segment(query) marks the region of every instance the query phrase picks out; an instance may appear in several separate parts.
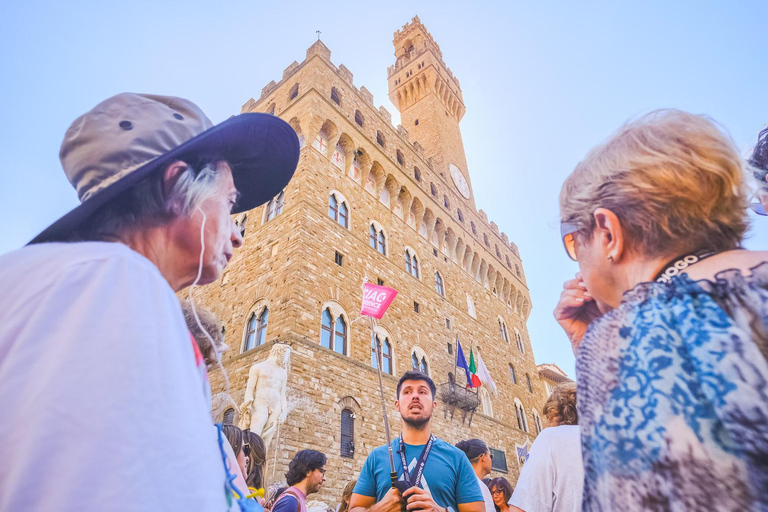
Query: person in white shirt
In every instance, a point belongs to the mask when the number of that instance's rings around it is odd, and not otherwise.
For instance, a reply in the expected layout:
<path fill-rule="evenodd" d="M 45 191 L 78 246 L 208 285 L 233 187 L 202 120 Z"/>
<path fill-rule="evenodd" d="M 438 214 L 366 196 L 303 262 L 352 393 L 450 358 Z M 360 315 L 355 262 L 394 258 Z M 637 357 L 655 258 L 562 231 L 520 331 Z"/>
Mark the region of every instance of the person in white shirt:
<path fill-rule="evenodd" d="M 469 460 L 475 473 L 476 474 L 485 505 L 485 512 L 496 512 L 495 506 L 489 488 L 482 480 L 492 472 L 492 461 L 493 457 L 485 442 L 479 439 L 471 439 L 456 443 L 456 447 L 463 451 Z"/>
<path fill-rule="evenodd" d="M 0 257 L 0 410 L 10 413 L 0 423 L 0 512 L 23 510 L 202 511 L 249 507 L 235 499 L 223 465 L 224 449 L 214 433 L 210 415 L 210 388 L 203 356 L 188 331 L 176 293 L 187 286 L 215 281 L 243 239 L 230 214 L 262 205 L 286 186 L 296 168 L 299 152 L 298 138 L 288 124 L 274 116 L 244 113 L 215 126 L 195 104 L 180 98 L 122 93 L 107 100 L 76 120 L 67 132 L 59 154 L 66 175 L 79 194 L 81 204 L 48 227 L 27 246 Z"/>
<path fill-rule="evenodd" d="M 538 512 L 569 512 L 581 510 L 584 473 L 581 451 L 581 444 L 576 405 L 576 382 L 558 384 L 543 407 L 543 412 L 546 417 L 548 426 L 538 436 L 532 445 L 512 496 L 509 501 L 511 511 Z"/>

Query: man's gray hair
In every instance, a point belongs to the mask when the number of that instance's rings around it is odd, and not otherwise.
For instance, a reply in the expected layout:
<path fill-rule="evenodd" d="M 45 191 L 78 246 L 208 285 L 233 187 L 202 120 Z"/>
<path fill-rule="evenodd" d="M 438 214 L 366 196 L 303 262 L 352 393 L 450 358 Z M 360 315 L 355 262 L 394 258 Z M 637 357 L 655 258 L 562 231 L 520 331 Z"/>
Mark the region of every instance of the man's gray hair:
<path fill-rule="evenodd" d="M 194 167 L 189 164 L 181 173 L 170 191 L 164 193 L 164 172 L 159 172 L 144 180 L 104 206 L 69 237 L 69 241 L 93 241 L 114 239 L 128 231 L 162 225 L 177 217 L 190 216 L 201 203 L 217 194 L 223 187 L 221 168 L 227 168 L 227 162 L 219 160 L 209 160 Z"/>

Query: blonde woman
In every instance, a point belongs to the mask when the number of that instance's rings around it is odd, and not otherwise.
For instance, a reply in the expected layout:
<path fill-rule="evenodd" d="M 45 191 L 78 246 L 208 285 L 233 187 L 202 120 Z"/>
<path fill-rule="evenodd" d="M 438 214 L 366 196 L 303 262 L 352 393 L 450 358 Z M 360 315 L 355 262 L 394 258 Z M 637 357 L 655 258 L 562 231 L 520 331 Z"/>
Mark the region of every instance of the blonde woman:
<path fill-rule="evenodd" d="M 765 510 L 768 506 L 768 367 L 768 253 L 739 249 L 747 227 L 745 218 L 746 198 L 742 163 L 731 137 L 708 118 L 674 110 L 656 111 L 622 127 L 604 143 L 593 149 L 568 177 L 561 190 L 561 232 L 568 255 L 578 261 L 581 272 L 566 284 L 554 315 L 570 339 L 577 359 L 578 407 L 585 471 L 584 510 Z"/>
<path fill-rule="evenodd" d="M 547 422 L 547 427 L 541 432 L 533 443 L 509 503 L 511 512 L 575 512 L 581 510 L 584 473 L 581 452 L 577 407 L 577 387 L 575 382 L 567 382 L 557 385 L 546 402 L 542 410 Z"/>

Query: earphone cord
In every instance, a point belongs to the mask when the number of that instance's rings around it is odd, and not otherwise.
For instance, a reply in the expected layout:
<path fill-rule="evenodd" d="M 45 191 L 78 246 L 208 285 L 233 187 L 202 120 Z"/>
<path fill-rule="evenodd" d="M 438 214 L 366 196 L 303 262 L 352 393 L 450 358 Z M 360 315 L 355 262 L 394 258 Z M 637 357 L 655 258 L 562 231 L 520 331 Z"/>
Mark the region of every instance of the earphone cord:
<path fill-rule="evenodd" d="M 225 384 L 225 390 L 228 396 L 230 393 L 230 386 L 228 376 L 221 362 L 221 355 L 214 341 L 211 336 L 202 324 L 197 313 L 193 298 L 193 290 L 201 278 L 205 250 L 204 229 L 207 218 L 202 209 L 198 206 L 197 208 L 203 216 L 200 235 L 201 247 L 197 276 L 195 280 L 189 288 L 189 300 L 194 317 L 198 326 L 210 342 L 216 356 L 217 365 L 223 375 Z"/>

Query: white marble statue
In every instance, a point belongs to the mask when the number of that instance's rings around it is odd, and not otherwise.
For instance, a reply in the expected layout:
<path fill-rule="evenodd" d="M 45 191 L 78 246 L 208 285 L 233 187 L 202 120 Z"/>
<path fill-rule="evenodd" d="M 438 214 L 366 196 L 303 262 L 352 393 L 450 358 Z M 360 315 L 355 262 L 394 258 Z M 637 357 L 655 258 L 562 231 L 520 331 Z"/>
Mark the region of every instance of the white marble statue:
<path fill-rule="evenodd" d="M 279 424 L 285 421 L 287 413 L 286 387 L 291 347 L 282 343 L 276 343 L 272 348 L 266 360 L 253 365 L 250 369 L 243 403 L 240 407 L 241 416 L 239 428 L 248 429 L 253 432 L 259 434 L 268 448 Z"/>

